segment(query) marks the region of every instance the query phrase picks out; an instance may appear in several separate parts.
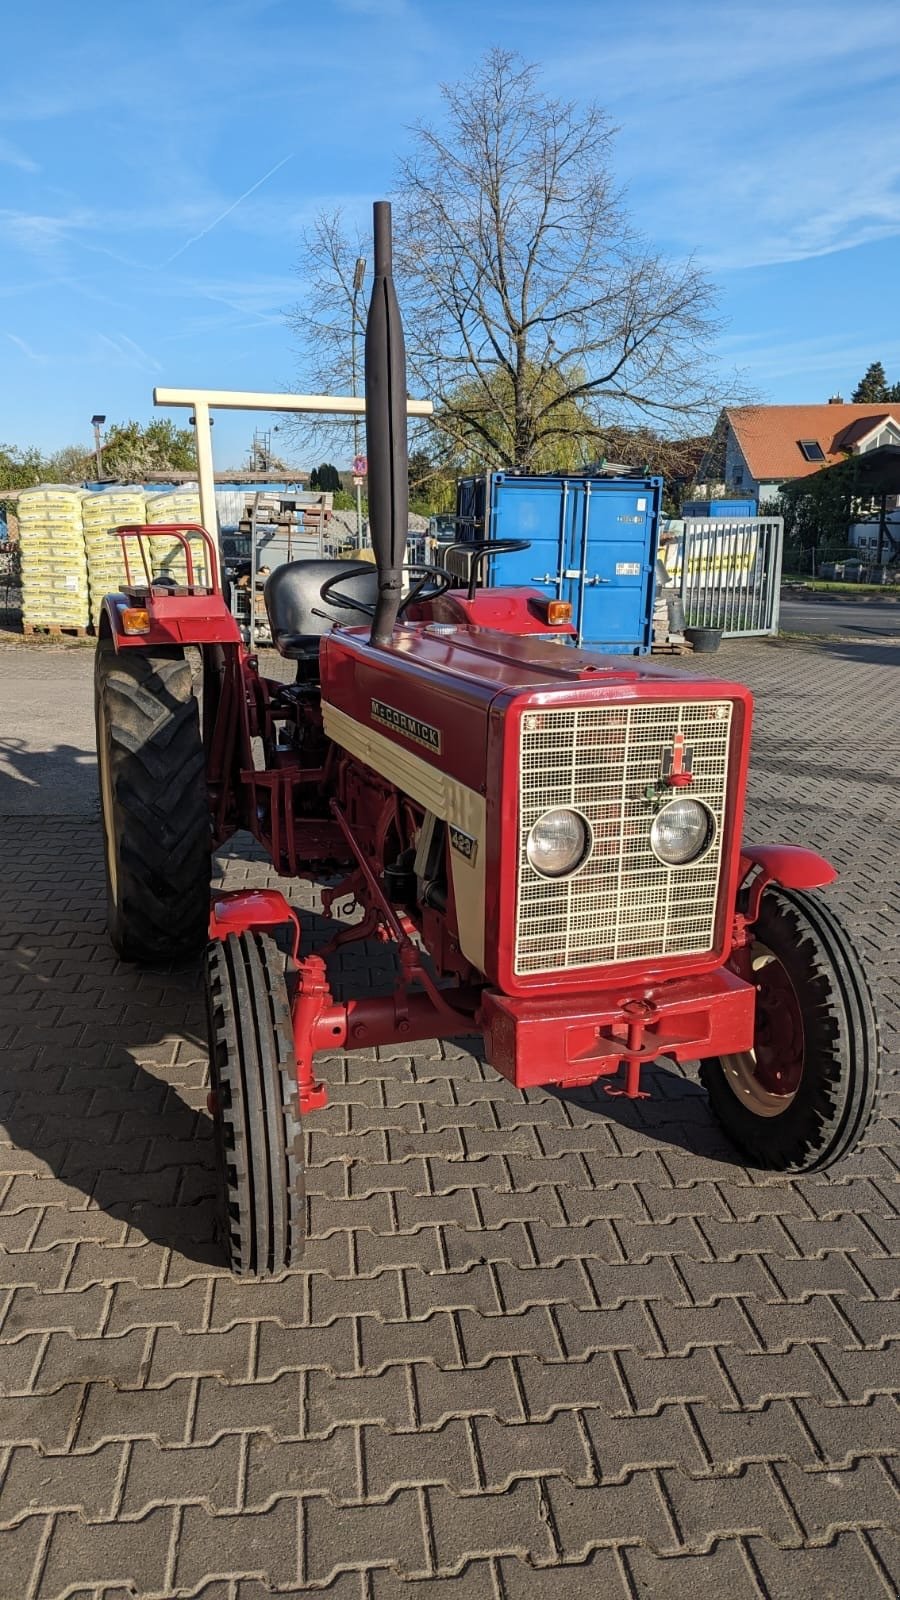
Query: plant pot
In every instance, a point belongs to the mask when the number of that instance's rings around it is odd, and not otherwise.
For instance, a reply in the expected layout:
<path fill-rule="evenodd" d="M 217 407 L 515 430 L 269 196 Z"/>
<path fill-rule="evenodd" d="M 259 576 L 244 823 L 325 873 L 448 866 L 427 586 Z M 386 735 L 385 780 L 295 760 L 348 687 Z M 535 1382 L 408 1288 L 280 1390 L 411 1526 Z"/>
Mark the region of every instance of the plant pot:
<path fill-rule="evenodd" d="M 696 653 L 712 653 L 717 651 L 722 641 L 723 633 L 722 628 L 698 627 L 685 627 L 684 636 L 691 645 Z"/>

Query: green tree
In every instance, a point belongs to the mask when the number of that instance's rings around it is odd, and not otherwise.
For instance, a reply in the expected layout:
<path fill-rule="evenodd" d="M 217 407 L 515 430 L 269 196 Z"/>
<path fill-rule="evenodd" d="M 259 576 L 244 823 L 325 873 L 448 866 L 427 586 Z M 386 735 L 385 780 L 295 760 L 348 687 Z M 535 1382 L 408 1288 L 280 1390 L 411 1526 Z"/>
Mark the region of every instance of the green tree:
<path fill-rule="evenodd" d="M 309 480 L 309 488 L 321 492 L 341 493 L 343 485 L 338 469 L 331 463 L 323 462 L 311 472 Z"/>
<path fill-rule="evenodd" d="M 195 437 L 191 428 L 179 428 L 168 418 L 158 418 L 145 425 L 134 421 L 111 425 L 102 443 L 102 460 L 104 477 L 128 481 L 140 481 L 150 472 L 178 471 L 195 472 L 197 467 Z"/>
<path fill-rule="evenodd" d="M 456 472 L 452 464 L 445 459 L 440 459 L 425 448 L 420 447 L 410 452 L 408 471 L 410 509 L 418 514 L 428 515 L 451 511 L 455 504 Z"/>
<path fill-rule="evenodd" d="M 777 504 L 766 508 L 767 512 L 784 516 L 786 546 L 795 552 L 815 551 L 818 558 L 827 550 L 841 550 L 847 546 L 850 524 L 860 516 L 859 499 L 858 456 L 852 456 L 838 464 L 783 485 Z"/>
<path fill-rule="evenodd" d="M 19 489 L 30 487 L 42 481 L 44 474 L 44 463 L 39 450 L 32 448 L 23 450 L 15 446 L 0 445 L 0 488 Z"/>
<path fill-rule="evenodd" d="M 897 397 L 889 389 L 883 364 L 878 360 L 869 365 L 863 377 L 853 392 L 851 397 L 852 403 L 879 404 Z"/>
<path fill-rule="evenodd" d="M 44 476 L 47 482 L 78 485 L 95 476 L 95 457 L 93 452 L 78 445 L 68 445 L 48 456 L 43 465 Z"/>

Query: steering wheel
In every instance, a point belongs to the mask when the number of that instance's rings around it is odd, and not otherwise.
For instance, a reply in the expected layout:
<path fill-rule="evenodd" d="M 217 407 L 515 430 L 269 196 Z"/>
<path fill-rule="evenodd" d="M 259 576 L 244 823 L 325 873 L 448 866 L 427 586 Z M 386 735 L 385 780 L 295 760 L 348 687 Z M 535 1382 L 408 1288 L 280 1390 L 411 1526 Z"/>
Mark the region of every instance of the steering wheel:
<path fill-rule="evenodd" d="M 401 600 L 397 614 L 399 618 L 410 605 L 420 600 L 426 602 L 439 598 L 453 586 L 453 575 L 441 568 L 425 564 L 412 563 L 403 566 L 401 571 L 408 574 L 419 574 Z M 375 569 L 371 562 L 362 562 L 341 572 L 326 580 L 319 591 L 321 599 L 338 608 L 356 611 L 370 617 L 375 616 L 375 606 L 352 596 L 336 592 L 343 582 L 363 574 L 372 574 Z"/>

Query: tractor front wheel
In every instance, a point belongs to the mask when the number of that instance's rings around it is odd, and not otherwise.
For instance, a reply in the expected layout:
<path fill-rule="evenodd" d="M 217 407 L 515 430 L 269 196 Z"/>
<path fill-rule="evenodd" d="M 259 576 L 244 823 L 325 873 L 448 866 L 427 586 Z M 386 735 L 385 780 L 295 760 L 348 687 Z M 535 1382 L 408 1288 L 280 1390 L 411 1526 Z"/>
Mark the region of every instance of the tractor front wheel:
<path fill-rule="evenodd" d="M 757 1166 L 790 1172 L 808 1172 L 826 1167 L 854 1148 L 869 1121 L 876 1094 L 879 1060 L 877 1023 L 867 980 L 850 938 L 835 914 L 807 893 L 770 888 L 763 896 L 759 917 L 752 931 L 751 968 L 757 992 L 755 1038 L 752 1050 L 701 1062 L 700 1076 L 707 1089 L 711 1108 L 734 1144 Z"/>
<path fill-rule="evenodd" d="M 105 843 L 109 935 L 115 948 L 124 959 L 152 965 L 197 957 L 208 936 L 211 864 L 211 830 L 205 775 L 205 762 L 191 668 L 181 647 L 129 648 L 117 654 L 110 637 L 99 639 L 95 661 L 95 707 L 100 797 Z"/>
<path fill-rule="evenodd" d="M 239 1277 L 270 1277 L 300 1263 L 306 1234 L 301 1132 L 291 1014 L 281 952 L 270 935 L 249 930 L 209 944 L 206 971 L 211 1083 L 210 1105 L 215 1124 L 220 1190 L 221 1233 L 231 1271 Z"/>

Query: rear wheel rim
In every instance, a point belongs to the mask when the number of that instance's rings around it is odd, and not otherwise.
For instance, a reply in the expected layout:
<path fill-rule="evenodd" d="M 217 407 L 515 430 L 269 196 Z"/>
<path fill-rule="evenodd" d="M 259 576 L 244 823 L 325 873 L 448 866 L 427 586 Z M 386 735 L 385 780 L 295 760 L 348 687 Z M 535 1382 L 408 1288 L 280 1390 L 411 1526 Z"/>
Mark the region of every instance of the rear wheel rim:
<path fill-rule="evenodd" d="M 722 1057 L 721 1061 L 726 1080 L 738 1100 L 756 1115 L 766 1118 L 781 1116 L 794 1102 L 802 1081 L 805 1053 L 805 1036 L 800 1002 L 788 971 L 776 953 L 760 941 L 754 941 L 751 951 L 751 967 L 756 993 L 756 1016 L 754 1046 L 750 1050 Z"/>

